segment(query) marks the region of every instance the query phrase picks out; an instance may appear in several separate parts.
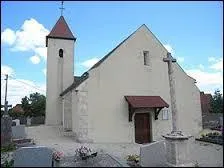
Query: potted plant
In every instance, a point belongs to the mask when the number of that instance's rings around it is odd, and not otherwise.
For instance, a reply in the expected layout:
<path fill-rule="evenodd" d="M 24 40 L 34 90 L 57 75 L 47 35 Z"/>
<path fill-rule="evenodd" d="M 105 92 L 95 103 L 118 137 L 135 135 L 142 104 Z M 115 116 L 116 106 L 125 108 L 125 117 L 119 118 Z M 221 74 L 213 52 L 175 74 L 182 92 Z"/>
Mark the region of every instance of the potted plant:
<path fill-rule="evenodd" d="M 76 156 L 78 156 L 83 160 L 87 160 L 91 154 L 91 149 L 83 146 L 79 147 L 81 148 L 76 149 L 75 153 L 76 151 Z"/>
<path fill-rule="evenodd" d="M 139 160 L 140 159 L 138 155 L 128 155 L 127 158 L 127 160 L 130 166 L 134 166 L 134 167 L 138 164 Z"/>
<path fill-rule="evenodd" d="M 53 153 L 53 159 L 54 167 L 61 167 L 59 165 L 60 161 L 63 156 L 63 152 L 56 151 L 54 152 Z"/>

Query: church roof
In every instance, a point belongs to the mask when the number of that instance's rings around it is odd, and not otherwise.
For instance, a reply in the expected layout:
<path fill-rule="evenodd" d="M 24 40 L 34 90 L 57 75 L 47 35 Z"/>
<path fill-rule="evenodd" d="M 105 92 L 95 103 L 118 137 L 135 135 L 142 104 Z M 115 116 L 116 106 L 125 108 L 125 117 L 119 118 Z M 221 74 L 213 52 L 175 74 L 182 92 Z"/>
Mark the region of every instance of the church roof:
<path fill-rule="evenodd" d="M 74 76 L 74 82 L 66 89 L 59 95 L 62 96 L 69 92 L 71 90 L 77 87 L 84 81 L 88 78 L 88 73 L 86 72 L 81 76 Z"/>
<path fill-rule="evenodd" d="M 159 96 L 125 96 L 126 101 L 134 108 L 153 108 L 157 107 L 155 108 L 164 107 L 169 107 L 169 105 Z"/>
<path fill-rule="evenodd" d="M 46 38 L 46 47 L 47 45 L 48 38 L 56 38 L 63 39 L 76 40 L 76 39 L 73 35 L 66 22 L 63 16 L 61 16 L 58 20 L 53 28 L 49 34 Z"/>

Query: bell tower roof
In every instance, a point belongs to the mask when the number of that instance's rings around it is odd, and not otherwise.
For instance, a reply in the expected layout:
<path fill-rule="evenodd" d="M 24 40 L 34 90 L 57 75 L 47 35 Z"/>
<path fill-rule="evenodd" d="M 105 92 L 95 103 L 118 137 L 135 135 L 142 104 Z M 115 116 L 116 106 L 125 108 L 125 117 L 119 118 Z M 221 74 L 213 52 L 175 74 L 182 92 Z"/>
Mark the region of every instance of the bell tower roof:
<path fill-rule="evenodd" d="M 46 35 L 46 45 L 47 47 L 48 38 L 66 39 L 71 40 L 76 40 L 76 39 L 73 35 L 66 22 L 63 16 L 60 16 L 60 17 L 55 25 L 51 31 L 47 37 Z"/>

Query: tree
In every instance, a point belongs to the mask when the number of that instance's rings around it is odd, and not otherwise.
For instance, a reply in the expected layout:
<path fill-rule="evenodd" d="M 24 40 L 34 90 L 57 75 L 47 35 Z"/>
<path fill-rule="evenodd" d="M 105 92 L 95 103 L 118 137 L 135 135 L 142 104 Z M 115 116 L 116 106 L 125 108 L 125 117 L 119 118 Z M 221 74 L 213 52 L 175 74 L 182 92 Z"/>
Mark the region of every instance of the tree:
<path fill-rule="evenodd" d="M 22 116 L 25 114 L 17 111 L 16 111 L 12 108 L 8 110 L 8 112 L 9 116 L 13 118 L 17 118 Z"/>
<path fill-rule="evenodd" d="M 211 108 L 213 113 L 223 113 L 223 97 L 221 93 L 220 94 L 220 90 L 216 90 L 214 93 L 214 95 L 212 97 L 211 104 Z"/>
<path fill-rule="evenodd" d="M 31 116 L 31 107 L 29 103 L 29 99 L 26 95 L 23 99 L 22 97 L 21 103 L 22 103 L 21 107 L 23 108 L 24 112 L 24 116 L 29 117 L 27 116 Z"/>
<path fill-rule="evenodd" d="M 21 104 L 22 102 L 22 107 L 25 112 L 24 115 L 27 117 L 45 116 L 46 97 L 44 95 L 40 95 L 42 94 L 35 92 L 37 93 L 31 93 L 29 97 L 25 96 L 26 97 L 22 98 Z"/>

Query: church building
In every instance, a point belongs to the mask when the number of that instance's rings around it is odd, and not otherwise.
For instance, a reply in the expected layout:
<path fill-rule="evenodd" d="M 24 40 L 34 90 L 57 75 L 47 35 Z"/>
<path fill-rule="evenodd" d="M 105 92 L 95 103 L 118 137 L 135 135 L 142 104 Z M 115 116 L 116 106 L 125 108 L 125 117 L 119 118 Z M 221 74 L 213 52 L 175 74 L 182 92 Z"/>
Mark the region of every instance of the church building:
<path fill-rule="evenodd" d="M 168 64 L 163 59 L 169 54 L 166 49 L 145 24 L 141 26 L 88 70 L 80 76 L 74 76 L 74 62 L 76 61 L 74 53 L 76 41 L 76 37 L 72 33 L 62 15 L 46 38 L 47 54 L 47 71 L 46 116 L 45 125 L 62 125 L 64 130 L 72 133 L 77 142 L 102 143 L 148 143 L 163 139 L 162 135 L 169 133 L 172 128 L 172 123 L 171 100 L 168 69 Z M 194 136 L 202 130 L 202 116 L 200 98 L 200 91 L 196 85 L 196 80 L 186 74 L 176 61 L 173 66 L 175 81 L 175 88 L 178 117 L 178 124 L 181 130 L 185 133 Z"/>

